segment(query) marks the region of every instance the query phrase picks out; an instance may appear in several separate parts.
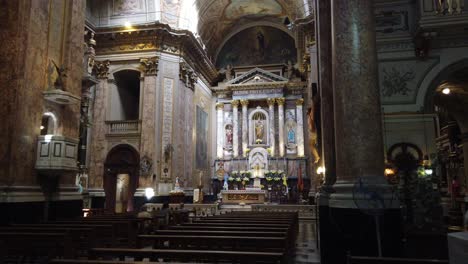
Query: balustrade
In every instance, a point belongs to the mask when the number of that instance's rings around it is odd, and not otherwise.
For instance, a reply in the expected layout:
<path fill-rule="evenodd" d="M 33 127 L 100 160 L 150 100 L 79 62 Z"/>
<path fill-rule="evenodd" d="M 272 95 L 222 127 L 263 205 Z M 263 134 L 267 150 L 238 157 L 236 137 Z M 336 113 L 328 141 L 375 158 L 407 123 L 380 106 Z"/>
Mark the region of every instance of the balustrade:
<path fill-rule="evenodd" d="M 141 131 L 141 121 L 139 120 L 120 120 L 118 121 L 106 121 L 106 122 L 108 129 L 108 134 L 121 134 L 136 133 L 140 133 Z"/>

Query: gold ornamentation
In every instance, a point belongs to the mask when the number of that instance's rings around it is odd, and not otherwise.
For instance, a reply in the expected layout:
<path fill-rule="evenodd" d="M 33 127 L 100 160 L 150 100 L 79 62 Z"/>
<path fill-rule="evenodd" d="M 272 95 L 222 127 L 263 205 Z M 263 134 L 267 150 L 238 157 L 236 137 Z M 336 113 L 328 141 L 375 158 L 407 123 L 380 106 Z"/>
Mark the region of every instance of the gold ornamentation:
<path fill-rule="evenodd" d="M 231 100 L 231 105 L 236 108 L 239 106 L 239 100 L 233 100 L 232 102 Z"/>
<path fill-rule="evenodd" d="M 101 78 L 103 79 L 108 78 L 110 62 L 111 61 L 107 60 L 105 61 L 95 61 L 94 68 L 97 78 Z"/>
<path fill-rule="evenodd" d="M 224 103 L 219 102 L 219 103 L 216 104 L 216 109 L 219 110 L 223 110 L 224 108 Z"/>
<path fill-rule="evenodd" d="M 297 100 L 296 103 L 297 106 L 302 106 L 304 102 L 304 99 L 301 98 Z"/>
<path fill-rule="evenodd" d="M 144 71 L 146 76 L 151 75 L 157 75 L 159 59 L 159 57 L 154 57 L 150 58 L 146 58 L 140 59 L 140 62 Z"/>
<path fill-rule="evenodd" d="M 249 103 L 250 102 L 246 99 L 241 99 L 240 101 L 241 105 L 247 107 Z"/>
<path fill-rule="evenodd" d="M 285 102 L 285 98 L 283 97 L 279 98 L 276 98 L 276 100 L 277 104 L 282 106 L 282 104 L 283 106 Z"/>
<path fill-rule="evenodd" d="M 267 101 L 268 105 L 270 106 L 274 105 L 276 100 L 273 98 L 268 98 Z"/>
<path fill-rule="evenodd" d="M 259 195 L 257 194 L 228 194 L 228 200 L 240 200 L 244 201 L 249 200 L 259 200 Z"/>

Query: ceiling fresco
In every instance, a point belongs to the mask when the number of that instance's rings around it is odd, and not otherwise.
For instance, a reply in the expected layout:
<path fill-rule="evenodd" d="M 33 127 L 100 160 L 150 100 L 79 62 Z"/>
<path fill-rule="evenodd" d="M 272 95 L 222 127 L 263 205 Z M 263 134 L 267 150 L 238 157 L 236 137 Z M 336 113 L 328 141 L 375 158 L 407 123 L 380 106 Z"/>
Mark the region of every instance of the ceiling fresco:
<path fill-rule="evenodd" d="M 224 17 L 227 19 L 237 19 L 244 16 L 253 16 L 276 15 L 280 15 L 283 13 L 283 9 L 281 5 L 277 1 L 273 0 L 232 0 L 230 4 L 226 8 L 224 11 Z"/>
<path fill-rule="evenodd" d="M 247 25 L 261 22 L 265 25 L 271 24 L 275 24 L 279 26 L 284 26 L 283 22 L 286 16 L 292 21 L 300 16 L 297 10 L 303 10 L 304 0 L 196 0 L 196 6 L 199 12 L 198 33 L 206 46 L 209 56 L 216 57 L 216 52 L 227 36 L 233 32 L 238 31 Z"/>
<path fill-rule="evenodd" d="M 232 66 L 239 66 L 258 65 L 271 64 L 286 63 L 289 61 L 296 63 L 297 52 L 295 46 L 295 42 L 293 38 L 283 31 L 273 27 L 265 26 L 257 26 L 245 29 L 235 35 L 227 41 L 221 50 L 217 58 L 216 63 L 217 68 L 225 68 L 228 64 Z"/>

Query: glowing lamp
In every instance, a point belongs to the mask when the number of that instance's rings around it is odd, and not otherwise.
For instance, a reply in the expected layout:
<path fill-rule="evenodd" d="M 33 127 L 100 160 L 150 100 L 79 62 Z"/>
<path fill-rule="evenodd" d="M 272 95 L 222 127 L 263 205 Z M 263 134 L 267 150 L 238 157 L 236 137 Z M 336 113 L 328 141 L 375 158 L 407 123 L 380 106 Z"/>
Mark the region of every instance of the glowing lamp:
<path fill-rule="evenodd" d="M 150 200 L 153 196 L 154 198 L 155 193 L 153 188 L 145 188 L 145 195 L 148 200 Z"/>
<path fill-rule="evenodd" d="M 432 175 L 433 174 L 433 170 L 430 168 L 426 168 L 424 171 L 426 175 Z"/>
<path fill-rule="evenodd" d="M 390 176 L 390 175 L 394 175 L 395 173 L 395 171 L 391 168 L 385 168 L 385 172 L 384 170 L 385 175 Z"/>
<path fill-rule="evenodd" d="M 126 29 L 127 28 L 131 28 L 132 26 L 131 22 L 129 21 L 125 21 L 124 25 Z"/>
<path fill-rule="evenodd" d="M 318 167 L 316 172 L 318 173 L 316 174 L 324 174 L 325 172 L 325 167 L 321 166 Z"/>
<path fill-rule="evenodd" d="M 444 88 L 442 91 L 442 93 L 446 95 L 450 94 L 451 90 L 448 88 Z"/>

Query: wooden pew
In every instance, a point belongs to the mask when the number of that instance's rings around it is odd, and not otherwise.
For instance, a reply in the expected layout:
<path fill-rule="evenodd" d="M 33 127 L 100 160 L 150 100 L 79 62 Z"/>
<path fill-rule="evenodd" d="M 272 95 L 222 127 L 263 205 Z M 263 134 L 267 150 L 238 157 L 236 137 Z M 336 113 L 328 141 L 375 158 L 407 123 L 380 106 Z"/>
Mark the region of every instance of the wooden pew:
<path fill-rule="evenodd" d="M 87 228 L 53 227 L 39 227 L 17 226 L 11 226 L 7 227 L 0 227 L 0 233 L 6 233 L 4 232 L 15 233 L 63 233 L 70 236 L 71 240 L 72 246 L 76 251 L 86 255 L 89 249 L 98 246 L 94 243 L 96 243 L 96 238 L 92 228 Z"/>
<path fill-rule="evenodd" d="M 48 223 L 44 224 L 14 224 L 10 226 L 15 227 L 26 227 L 49 228 L 92 228 L 95 238 L 94 244 L 98 246 L 108 246 L 112 247 L 117 245 L 116 240 L 116 236 L 117 230 L 114 225 L 97 224 L 85 223 L 59 224 L 55 224 Z"/>
<path fill-rule="evenodd" d="M 222 226 L 200 225 L 192 226 L 184 225 L 180 225 L 178 226 L 170 226 L 169 225 L 168 230 L 211 230 L 224 231 L 222 230 L 229 231 L 254 231 L 275 232 L 286 232 L 290 229 L 287 227 L 253 227 L 231 226 Z"/>
<path fill-rule="evenodd" d="M 71 238 L 68 234 L 56 232 L 54 233 L 42 233 L 20 232 L 0 232 L 0 263 L 8 263 L 6 259 L 21 257 L 40 258 L 53 259 L 51 258 L 63 257 L 72 258 L 75 256 Z"/>
<path fill-rule="evenodd" d="M 168 242 L 168 248 L 185 249 L 225 250 L 259 251 L 270 252 L 280 252 L 289 253 L 290 251 L 289 242 L 286 236 L 278 237 L 265 237 L 243 236 L 222 236 L 210 235 L 212 236 L 204 235 L 205 236 L 197 235 L 140 235 L 138 238 L 139 246 L 143 245 L 148 241 L 152 243 L 152 247 L 157 249 L 166 248 L 164 243 Z"/>
<path fill-rule="evenodd" d="M 447 264 L 450 262 L 447 260 L 424 259 L 401 258 L 374 257 L 360 256 L 352 256 L 348 255 L 347 258 L 347 264 Z"/>
<path fill-rule="evenodd" d="M 192 230 L 174 229 L 171 230 L 159 230 L 155 232 L 155 235 L 199 235 L 204 236 L 202 235 L 215 236 L 217 235 L 222 236 L 244 236 L 267 237 L 282 237 L 287 236 L 287 231 L 279 232 L 269 232 L 252 230 L 252 231 L 239 230 L 235 231 L 221 230 Z"/>
<path fill-rule="evenodd" d="M 49 262 L 49 263 L 70 264 L 114 264 L 117 262 L 114 260 L 92 260 L 72 259 L 54 259 L 50 261 Z M 181 262 L 151 262 L 143 261 L 145 262 L 137 261 L 120 261 L 117 263 L 122 264 L 182 264 Z M 194 264 L 196 263 L 190 262 L 184 262 L 183 264 Z"/>
<path fill-rule="evenodd" d="M 236 262 L 245 264 L 256 263 L 287 263 L 284 253 L 274 252 L 259 252 L 237 251 L 204 250 L 187 250 L 165 249 L 129 249 L 107 248 L 96 248 L 91 250 L 90 259 L 104 258 L 109 257 L 116 258 L 123 260 L 127 257 L 132 257 L 136 260 L 141 260 L 148 257 L 151 260 L 155 260 L 160 258 L 164 261 L 180 261 L 187 262 L 192 261 L 200 263 L 207 263 L 214 262 L 218 263 L 222 262 L 229 263 L 234 263 Z"/>
<path fill-rule="evenodd" d="M 114 232 L 115 237 L 118 242 L 118 244 L 126 246 L 131 247 L 135 246 L 136 241 L 136 237 L 139 231 L 140 227 L 140 223 L 144 219 L 124 219 L 120 220 L 96 219 L 90 219 L 82 218 L 82 219 L 62 221 L 50 222 L 50 224 L 70 224 L 89 225 L 87 224 L 94 225 L 112 225 L 115 231 Z"/>

